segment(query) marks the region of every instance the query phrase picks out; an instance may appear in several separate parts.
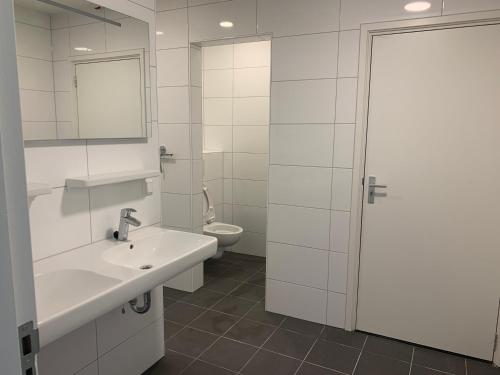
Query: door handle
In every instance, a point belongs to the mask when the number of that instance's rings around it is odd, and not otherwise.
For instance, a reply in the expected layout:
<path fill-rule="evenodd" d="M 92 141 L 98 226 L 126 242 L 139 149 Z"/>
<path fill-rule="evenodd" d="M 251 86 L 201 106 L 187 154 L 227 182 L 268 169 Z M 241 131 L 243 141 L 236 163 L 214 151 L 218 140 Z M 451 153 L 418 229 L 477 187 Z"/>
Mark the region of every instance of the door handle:
<path fill-rule="evenodd" d="M 368 185 L 368 202 L 369 204 L 373 204 L 375 203 L 376 189 L 379 188 L 383 188 L 383 189 L 387 188 L 387 185 L 380 184 L 376 184 L 376 177 L 374 176 L 369 176 Z"/>

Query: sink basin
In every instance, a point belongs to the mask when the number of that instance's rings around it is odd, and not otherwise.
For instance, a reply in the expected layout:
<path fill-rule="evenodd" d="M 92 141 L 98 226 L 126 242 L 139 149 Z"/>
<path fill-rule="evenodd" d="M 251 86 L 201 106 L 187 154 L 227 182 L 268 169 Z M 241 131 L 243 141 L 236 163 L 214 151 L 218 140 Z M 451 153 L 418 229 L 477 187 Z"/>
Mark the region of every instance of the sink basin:
<path fill-rule="evenodd" d="M 129 233 L 129 241 L 104 240 L 41 260 L 34 263 L 38 326 L 41 346 L 44 346 L 106 313 L 124 304 L 143 293 L 151 290 L 184 271 L 215 255 L 217 248 L 217 239 L 208 236 L 153 227 L 148 227 Z"/>
<path fill-rule="evenodd" d="M 107 250 L 103 254 L 103 259 L 107 262 L 117 265 L 142 270 L 148 270 L 159 267 L 169 262 L 173 262 L 189 253 L 196 252 L 205 246 L 206 240 L 205 236 L 194 235 L 191 233 L 175 231 L 166 231 L 149 237 L 128 241 L 119 246 L 116 246 Z"/>
<path fill-rule="evenodd" d="M 96 273 L 91 271 L 75 269 L 69 269 L 67 270 L 61 270 L 35 275 L 35 293 L 37 297 L 36 301 L 37 315 L 39 320 L 44 320 L 44 318 L 63 312 L 74 306 L 79 304 L 115 285 L 119 284 L 121 280 Z M 57 298 L 53 297 L 57 294 Z"/>

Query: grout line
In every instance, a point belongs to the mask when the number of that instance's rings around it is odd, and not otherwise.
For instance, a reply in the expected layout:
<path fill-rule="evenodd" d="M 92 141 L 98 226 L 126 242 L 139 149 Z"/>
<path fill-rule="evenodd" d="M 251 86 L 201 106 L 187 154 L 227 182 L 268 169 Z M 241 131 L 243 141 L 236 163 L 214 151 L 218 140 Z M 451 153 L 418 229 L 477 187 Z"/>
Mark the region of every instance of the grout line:
<path fill-rule="evenodd" d="M 410 363 L 409 374 L 410 375 L 411 375 L 412 371 L 413 362 L 414 358 L 415 351 L 415 347 L 413 347 L 412 350 L 412 355 Z"/>
<path fill-rule="evenodd" d="M 302 367 L 305 361 L 313 349 L 316 345 L 326 328 L 326 325 L 324 325 L 321 331 L 307 352 L 297 369 L 294 374 L 296 375 Z"/>
<path fill-rule="evenodd" d="M 364 350 L 369 336 L 367 335 L 364 342 L 359 354 L 357 360 L 353 369 L 352 374 L 354 375 L 356 371 L 358 365 L 362 354 Z"/>

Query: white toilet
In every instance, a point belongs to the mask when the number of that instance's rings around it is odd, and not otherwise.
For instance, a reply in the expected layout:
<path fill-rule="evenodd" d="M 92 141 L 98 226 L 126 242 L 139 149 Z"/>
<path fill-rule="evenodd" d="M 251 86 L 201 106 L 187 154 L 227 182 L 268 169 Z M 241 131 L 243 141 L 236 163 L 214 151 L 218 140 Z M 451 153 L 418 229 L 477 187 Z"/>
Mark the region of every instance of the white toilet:
<path fill-rule="evenodd" d="M 241 227 L 234 225 L 217 222 L 216 221 L 215 211 L 211 197 L 206 186 L 204 184 L 203 189 L 207 209 L 204 214 L 205 222 L 206 223 L 203 228 L 203 234 L 217 238 L 218 242 L 218 247 L 216 255 L 212 258 L 218 259 L 223 255 L 225 248 L 229 247 L 237 243 L 241 237 L 243 230 Z"/>

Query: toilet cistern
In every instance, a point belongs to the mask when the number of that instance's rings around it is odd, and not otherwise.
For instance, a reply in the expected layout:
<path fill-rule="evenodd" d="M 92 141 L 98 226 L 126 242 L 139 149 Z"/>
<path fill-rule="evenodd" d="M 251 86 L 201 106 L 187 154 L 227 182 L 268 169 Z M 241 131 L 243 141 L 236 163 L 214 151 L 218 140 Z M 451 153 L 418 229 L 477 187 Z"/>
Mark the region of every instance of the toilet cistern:
<path fill-rule="evenodd" d="M 128 238 L 129 226 L 130 225 L 137 227 L 141 225 L 141 221 L 131 215 L 133 213 L 138 212 L 132 208 L 123 208 L 120 212 L 120 220 L 119 227 L 118 231 L 115 231 L 113 235 L 116 240 L 123 241 L 127 241 Z"/>

